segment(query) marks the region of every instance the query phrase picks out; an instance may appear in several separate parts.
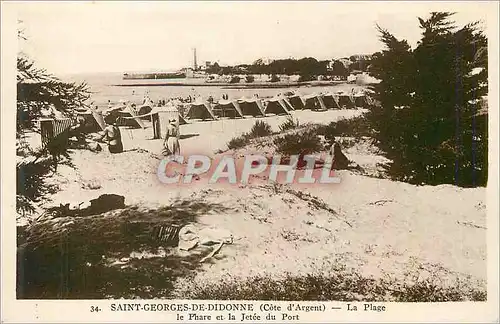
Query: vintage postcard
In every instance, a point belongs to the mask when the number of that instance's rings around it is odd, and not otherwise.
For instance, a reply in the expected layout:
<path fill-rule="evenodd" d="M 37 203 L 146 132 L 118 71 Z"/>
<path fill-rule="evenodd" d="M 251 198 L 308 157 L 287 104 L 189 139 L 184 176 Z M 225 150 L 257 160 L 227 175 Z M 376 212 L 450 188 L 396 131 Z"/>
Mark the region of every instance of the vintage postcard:
<path fill-rule="evenodd" d="M 498 2 L 334 2 L 296 2 L 83 1 L 65 2 L 5 1 L 1 3 L 2 24 L 1 137 L 2 322 L 64 322 L 275 323 L 384 322 L 498 322 Z"/>

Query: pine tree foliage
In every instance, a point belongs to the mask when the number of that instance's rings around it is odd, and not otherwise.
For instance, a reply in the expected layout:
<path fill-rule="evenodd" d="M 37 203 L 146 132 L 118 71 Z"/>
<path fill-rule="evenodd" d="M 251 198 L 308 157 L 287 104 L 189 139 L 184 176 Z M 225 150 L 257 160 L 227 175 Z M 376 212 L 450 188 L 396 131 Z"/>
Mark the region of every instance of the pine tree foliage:
<path fill-rule="evenodd" d="M 387 30 L 379 27 L 380 39 L 386 47 L 383 51 L 374 55 L 370 72 L 382 82 L 373 87 L 380 106 L 371 112 L 370 117 L 377 131 L 377 138 L 381 146 L 393 162 L 389 171 L 396 179 L 417 184 L 452 184 L 469 187 L 486 185 L 487 180 L 488 122 L 488 114 L 484 112 L 482 99 L 487 93 L 487 39 L 481 30 L 478 22 L 470 23 L 460 29 L 452 19 L 454 13 L 442 12 L 433 12 L 428 19 L 418 18 L 423 36 L 413 50 L 405 40 L 399 40 Z"/>
<path fill-rule="evenodd" d="M 86 84 L 68 83 L 60 80 L 46 71 L 36 67 L 34 62 L 21 52 L 17 59 L 17 79 L 16 152 L 17 158 L 16 165 L 17 181 L 16 192 L 18 212 L 24 213 L 34 211 L 34 204 L 54 189 L 45 181 L 51 170 L 51 166 L 58 162 L 47 150 L 35 149 L 27 144 L 26 135 L 39 132 L 38 120 L 42 117 L 55 117 L 55 111 L 66 117 L 73 116 L 76 108 L 85 106 L 85 102 L 89 97 L 90 93 Z M 18 40 L 26 40 L 23 32 L 18 31 Z"/>

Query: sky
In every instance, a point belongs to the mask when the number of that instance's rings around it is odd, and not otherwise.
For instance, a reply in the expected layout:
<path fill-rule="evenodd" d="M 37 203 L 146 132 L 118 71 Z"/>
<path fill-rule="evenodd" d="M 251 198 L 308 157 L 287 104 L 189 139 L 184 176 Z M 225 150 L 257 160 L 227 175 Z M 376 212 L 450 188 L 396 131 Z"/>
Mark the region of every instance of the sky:
<path fill-rule="evenodd" d="M 487 21 L 487 12 L 493 8 L 486 3 L 444 3 L 418 2 L 410 3 L 392 2 L 384 3 L 362 2 L 229 2 L 103 2 L 39 2 L 31 1 L 9 3 L 15 10 L 27 40 L 19 43 L 18 48 L 36 61 L 37 65 L 55 74 L 165 70 L 173 70 L 193 65 L 193 48 L 197 49 L 198 63 L 217 61 L 224 65 L 250 63 L 259 58 L 290 58 L 314 57 L 318 59 L 332 59 L 358 54 L 370 54 L 382 49 L 376 29 L 377 24 L 387 29 L 399 38 L 407 39 L 413 47 L 421 35 L 417 17 L 427 17 L 430 11 L 450 10 L 458 13 L 454 18 L 459 24 L 477 20 Z"/>

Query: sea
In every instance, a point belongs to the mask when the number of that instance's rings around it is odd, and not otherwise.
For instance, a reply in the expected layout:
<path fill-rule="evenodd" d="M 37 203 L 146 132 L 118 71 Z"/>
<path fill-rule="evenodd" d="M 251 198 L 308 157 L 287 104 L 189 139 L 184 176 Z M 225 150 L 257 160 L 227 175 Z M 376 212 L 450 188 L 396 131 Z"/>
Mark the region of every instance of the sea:
<path fill-rule="evenodd" d="M 99 107 L 106 107 L 110 104 L 114 105 L 122 101 L 130 101 L 140 105 L 146 93 L 155 103 L 160 100 L 177 99 L 181 98 L 185 99 L 189 97 L 204 100 L 211 96 L 216 101 L 222 98 L 225 93 L 230 99 L 251 98 L 255 96 L 266 98 L 292 91 L 300 95 L 306 95 L 321 92 L 336 92 L 341 91 L 350 92 L 364 87 L 358 85 L 345 83 L 335 84 L 293 86 L 273 84 L 274 88 L 260 87 L 253 84 L 251 88 L 246 88 L 244 83 L 232 85 L 204 85 L 204 79 L 176 79 L 154 80 L 124 80 L 122 73 L 94 73 L 90 74 L 77 74 L 58 76 L 64 81 L 81 83 L 85 81 L 91 92 L 91 100 Z"/>

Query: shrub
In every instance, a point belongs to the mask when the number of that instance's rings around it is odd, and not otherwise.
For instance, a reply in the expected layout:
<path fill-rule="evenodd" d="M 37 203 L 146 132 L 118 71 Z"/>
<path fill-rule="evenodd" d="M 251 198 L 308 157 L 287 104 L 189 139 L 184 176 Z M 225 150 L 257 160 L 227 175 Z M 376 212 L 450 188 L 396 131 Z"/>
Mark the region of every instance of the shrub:
<path fill-rule="evenodd" d="M 285 131 L 297 128 L 299 125 L 299 123 L 298 118 L 295 122 L 293 118 L 294 117 L 289 116 L 285 122 L 284 122 L 279 126 L 280 132 L 285 132 Z"/>
<path fill-rule="evenodd" d="M 299 132 L 292 134 L 287 134 L 274 139 L 274 144 L 278 153 L 286 155 L 304 155 L 314 153 L 320 151 L 322 148 L 321 140 L 317 135 L 316 130 L 312 129 L 303 132 Z"/>
<path fill-rule="evenodd" d="M 256 80 L 255 79 L 253 75 L 247 75 L 246 78 L 246 82 L 248 83 L 252 83 Z"/>
<path fill-rule="evenodd" d="M 263 121 L 256 121 L 249 133 L 245 133 L 239 136 L 233 138 L 229 141 L 227 145 L 229 149 L 238 149 L 243 147 L 249 144 L 251 139 L 270 135 L 272 134 L 272 130 L 270 125 Z"/>
<path fill-rule="evenodd" d="M 245 133 L 245 134 L 235 137 L 230 140 L 227 145 L 229 149 L 238 149 L 243 147 L 249 144 L 250 140 L 250 139 L 249 135 Z"/>
<path fill-rule="evenodd" d="M 486 292 L 479 288 L 473 287 L 467 288 L 459 286 L 444 287 L 438 286 L 428 281 L 422 280 L 412 284 L 398 284 L 365 277 L 353 271 L 340 270 L 330 275 L 317 274 L 299 275 L 293 275 L 287 274 L 283 279 L 276 279 L 269 276 L 258 276 L 249 278 L 245 280 L 226 279 L 201 286 L 196 285 L 189 293 L 191 299 L 245 300 L 284 300 L 291 301 L 295 300 L 336 301 L 386 301 L 409 302 L 435 302 L 458 301 L 486 301 Z"/>
<path fill-rule="evenodd" d="M 253 138 L 267 136 L 272 134 L 272 130 L 271 126 L 267 123 L 263 121 L 256 121 L 251 130 L 250 131 L 249 135 Z"/>

